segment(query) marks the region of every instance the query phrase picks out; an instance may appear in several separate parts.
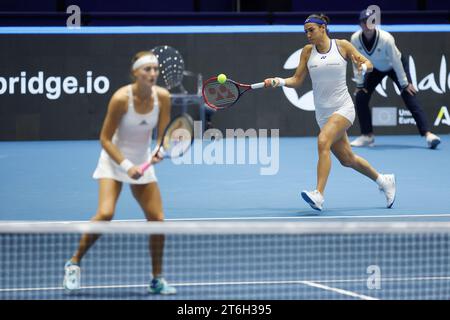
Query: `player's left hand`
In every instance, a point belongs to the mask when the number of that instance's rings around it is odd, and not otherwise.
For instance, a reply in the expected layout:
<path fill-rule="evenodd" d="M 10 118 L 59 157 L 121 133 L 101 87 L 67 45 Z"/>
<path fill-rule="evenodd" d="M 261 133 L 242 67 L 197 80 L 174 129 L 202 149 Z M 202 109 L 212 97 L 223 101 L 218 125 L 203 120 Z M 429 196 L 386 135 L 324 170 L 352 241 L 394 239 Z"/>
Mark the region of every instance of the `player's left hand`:
<path fill-rule="evenodd" d="M 361 57 L 355 57 L 352 53 L 351 57 L 352 61 L 356 66 L 359 74 L 363 74 L 362 73 L 363 70 L 362 65 L 364 62 Z"/>

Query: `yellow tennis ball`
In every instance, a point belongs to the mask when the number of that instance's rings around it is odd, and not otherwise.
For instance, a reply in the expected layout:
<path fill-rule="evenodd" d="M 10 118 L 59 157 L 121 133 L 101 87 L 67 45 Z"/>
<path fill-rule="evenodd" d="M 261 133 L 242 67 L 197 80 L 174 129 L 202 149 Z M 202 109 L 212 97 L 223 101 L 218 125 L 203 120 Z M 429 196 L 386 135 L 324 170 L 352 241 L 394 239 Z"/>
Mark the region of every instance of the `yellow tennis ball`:
<path fill-rule="evenodd" d="M 222 84 L 225 83 L 226 79 L 227 81 L 227 78 L 225 74 L 220 74 L 219 76 L 218 74 L 217 81 Z"/>

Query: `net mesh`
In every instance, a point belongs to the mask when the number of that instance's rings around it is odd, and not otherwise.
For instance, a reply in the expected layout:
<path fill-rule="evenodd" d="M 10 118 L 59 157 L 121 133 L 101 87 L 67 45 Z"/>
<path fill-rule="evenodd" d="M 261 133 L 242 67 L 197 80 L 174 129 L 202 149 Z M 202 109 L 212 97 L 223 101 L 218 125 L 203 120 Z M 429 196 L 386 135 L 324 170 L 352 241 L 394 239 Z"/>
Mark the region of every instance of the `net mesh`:
<path fill-rule="evenodd" d="M 228 80 L 222 84 L 215 80 L 213 80 L 205 84 L 204 91 L 204 95 L 206 102 L 212 105 L 216 108 L 221 109 L 229 107 L 233 105 L 237 100 L 239 96 L 239 88 L 232 82 Z"/>
<path fill-rule="evenodd" d="M 0 299 L 181 299 L 186 300 L 223 299 L 450 299 L 450 223 L 308 223 L 248 222 L 214 223 L 190 222 L 138 223 L 112 222 L 108 223 L 74 223 L 56 224 L 4 223 L 0 225 Z M 147 291 L 152 272 L 148 238 L 152 234 L 165 234 L 163 273 L 165 279 L 179 291 L 173 296 L 151 295 Z M 81 289 L 74 292 L 63 290 L 64 265 L 77 248 L 80 234 L 87 232 L 104 234 L 85 256 L 81 264 Z"/>

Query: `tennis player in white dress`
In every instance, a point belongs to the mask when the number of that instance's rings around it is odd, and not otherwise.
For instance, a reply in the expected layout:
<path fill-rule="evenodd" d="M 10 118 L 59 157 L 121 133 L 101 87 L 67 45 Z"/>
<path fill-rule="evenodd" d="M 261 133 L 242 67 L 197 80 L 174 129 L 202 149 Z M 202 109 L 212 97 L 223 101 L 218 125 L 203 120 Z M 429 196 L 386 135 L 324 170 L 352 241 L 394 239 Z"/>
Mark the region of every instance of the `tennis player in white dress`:
<path fill-rule="evenodd" d="M 331 152 L 335 155 L 343 166 L 352 168 L 375 181 L 386 196 L 387 207 L 391 208 L 394 202 L 396 193 L 395 178 L 394 174 L 380 174 L 363 158 L 353 153 L 347 134 L 347 131 L 353 123 L 355 118 L 355 108 L 346 84 L 346 76 L 347 60 L 351 60 L 361 73 L 370 72 L 373 68 L 371 62 L 357 51 L 348 40 L 329 39 L 327 26 L 330 18 L 322 14 L 318 15 L 309 15 L 304 24 L 305 32 L 310 43 L 302 49 L 300 61 L 295 73 L 292 77 L 284 79 L 278 77 L 265 79 L 266 87 L 288 86 L 293 88 L 301 86 L 308 72 L 312 81 L 316 120 L 320 128 L 320 133 L 318 137 L 318 150 L 319 158 L 317 168 L 317 183 L 315 191 L 301 191 L 301 196 L 313 209 L 322 211 L 324 201 L 324 192 L 331 167 Z"/>
<path fill-rule="evenodd" d="M 118 89 L 110 100 L 100 137 L 102 149 L 98 163 L 93 176 L 99 183 L 99 201 L 97 211 L 91 221 L 108 221 L 112 220 L 123 183 L 129 184 L 133 195 L 138 202 L 148 221 L 163 221 L 164 217 L 161 197 L 153 165 L 142 174 L 139 166 L 149 160 L 157 163 L 162 160 L 161 154 L 155 154 L 150 149 L 153 129 L 158 127 L 158 139 L 163 136 L 163 132 L 170 120 L 170 111 L 171 107 L 169 91 L 155 85 L 159 74 L 159 64 L 155 55 L 147 50 L 136 54 L 132 61 L 131 71 L 135 81 L 131 84 Z M 150 235 L 149 245 L 152 261 L 152 273 L 148 292 L 156 294 L 176 294 L 176 289 L 168 284 L 162 276 L 162 266 L 164 243 L 164 235 Z M 100 235 L 82 234 L 78 249 L 65 265 L 65 274 L 63 285 L 67 290 L 81 289 L 81 270 L 80 265 L 82 258 Z"/>

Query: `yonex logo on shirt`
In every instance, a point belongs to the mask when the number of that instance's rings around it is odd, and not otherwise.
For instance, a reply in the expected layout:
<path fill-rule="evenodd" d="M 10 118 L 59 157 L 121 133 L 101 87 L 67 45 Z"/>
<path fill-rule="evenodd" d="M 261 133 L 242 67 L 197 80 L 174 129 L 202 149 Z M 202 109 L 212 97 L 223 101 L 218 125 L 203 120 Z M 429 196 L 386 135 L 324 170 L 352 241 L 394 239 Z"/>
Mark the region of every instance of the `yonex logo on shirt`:
<path fill-rule="evenodd" d="M 321 59 L 326 59 L 327 56 L 322 56 Z"/>
<path fill-rule="evenodd" d="M 145 121 L 147 120 L 142 120 L 139 125 L 147 125 L 149 124 Z"/>

